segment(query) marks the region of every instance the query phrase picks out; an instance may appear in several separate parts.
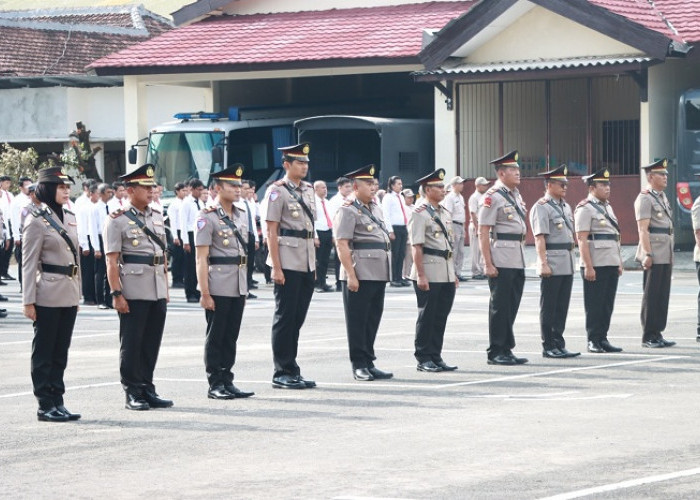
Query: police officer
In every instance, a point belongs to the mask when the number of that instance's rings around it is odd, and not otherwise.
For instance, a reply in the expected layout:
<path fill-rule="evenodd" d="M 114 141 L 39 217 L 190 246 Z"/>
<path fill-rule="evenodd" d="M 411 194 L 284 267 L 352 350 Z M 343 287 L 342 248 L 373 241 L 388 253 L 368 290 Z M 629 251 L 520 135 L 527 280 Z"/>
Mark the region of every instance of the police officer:
<path fill-rule="evenodd" d="M 285 176 L 270 186 L 267 195 L 266 223 L 269 252 L 267 263 L 272 269 L 271 276 L 274 283 L 275 309 L 272 328 L 272 343 L 274 366 L 272 386 L 276 388 L 299 389 L 316 387 L 315 381 L 304 379 L 296 362 L 299 333 L 305 319 L 314 289 L 315 261 L 314 231 L 315 211 L 314 192 L 311 184 L 302 180 L 307 174 L 309 166 L 309 143 L 302 144 L 280 148 Z"/>
<path fill-rule="evenodd" d="M 156 183 L 154 179 L 154 165 L 146 164 L 131 173 L 119 177 L 127 186 L 129 202 L 121 209 L 112 213 L 107 219 L 103 233 L 107 262 L 107 273 L 114 307 L 120 315 L 120 370 L 121 382 L 126 394 L 126 408 L 132 410 L 143 410 L 172 407 L 173 402 L 159 397 L 152 380 L 163 334 L 168 299 L 167 264 L 165 253 L 166 238 L 163 214 L 149 206 Z"/>
<path fill-rule="evenodd" d="M 566 164 L 555 169 L 537 174 L 545 179 L 546 193 L 533 207 L 530 212 L 530 223 L 535 239 L 537 258 L 537 273 L 541 276 L 540 291 L 540 324 L 544 358 L 565 358 L 577 356 L 581 353 L 566 350 L 563 335 L 570 302 L 575 262 L 574 250 L 575 240 L 573 215 L 569 204 L 564 201 L 568 185 L 567 175 L 568 171 Z"/>
<path fill-rule="evenodd" d="M 698 282 L 700 285 L 700 196 L 698 196 L 693 203 L 691 211 L 691 218 L 694 235 L 695 244 L 694 247 L 693 259 L 695 264 Z M 698 294 L 698 299 L 696 337 L 696 341 L 700 343 L 700 291 Z M 700 174 L 693 174 L 697 177 L 700 177 Z"/>
<path fill-rule="evenodd" d="M 81 419 L 81 415 L 67 410 L 64 405 L 63 395 L 65 391 L 63 377 L 80 298 L 80 286 L 77 226 L 75 215 L 63 207 L 68 201 L 73 180 L 57 166 L 40 170 L 35 195 L 42 204 L 27 217 L 23 232 L 22 258 L 24 315 L 33 321 L 34 331 L 31 360 L 31 372 L 34 394 L 39 404 L 37 415 L 39 421 L 62 422 Z"/>
<path fill-rule="evenodd" d="M 523 291 L 525 276 L 524 243 L 527 231 L 526 218 L 526 208 L 517 187 L 520 183 L 520 170 L 517 151 L 513 151 L 490 162 L 495 167 L 498 179 L 479 201 L 479 243 L 484 263 L 484 271 L 488 279 L 491 295 L 489 305 L 489 346 L 487 352 L 488 364 L 511 365 L 527 363 L 527 359 L 514 356 L 511 349 L 515 346 L 513 325 L 516 318 Z"/>
<path fill-rule="evenodd" d="M 353 182 L 354 200 L 345 202 L 337 211 L 333 224 L 334 235 L 338 254 L 342 267 L 340 274 L 350 358 L 355 379 L 359 381 L 368 381 L 393 378 L 393 374 L 374 367 L 374 343 L 383 312 L 386 283 L 390 280 L 391 261 L 389 232 L 384 221 L 381 207 L 373 201 L 376 190 L 374 181 L 379 171 L 373 164 L 344 175 Z"/>
<path fill-rule="evenodd" d="M 217 196 L 216 203 L 200 212 L 195 227 L 197 278 L 201 293 L 200 303 L 205 310 L 207 324 L 204 359 L 209 386 L 208 397 L 212 399 L 230 399 L 251 397 L 254 393 L 241 391 L 233 383 L 234 376 L 231 370 L 235 363 L 237 341 L 248 290 L 246 272 L 249 262 L 246 254 L 248 231 L 245 210 L 234 205 L 241 197 L 241 178 L 244 170 L 242 165 L 235 165 L 210 176 Z"/>
<path fill-rule="evenodd" d="M 608 169 L 604 168 L 582 178 L 588 185 L 589 196 L 577 205 L 574 215 L 577 238 L 580 251 L 580 266 L 583 280 L 584 301 L 589 352 L 598 353 L 619 352 L 623 350 L 610 344 L 607 337 L 614 305 L 619 277 L 623 272 L 620 250 L 620 232 L 618 222 L 608 201 L 610 194 L 610 175 Z"/>
<path fill-rule="evenodd" d="M 418 308 L 418 314 L 414 344 L 418 371 L 429 372 L 454 371 L 457 367 L 445 363 L 441 355 L 447 319 L 452 307 L 459 282 L 454 267 L 452 240 L 453 236 L 451 214 L 441 203 L 445 198 L 444 169 L 437 170 L 416 181 L 420 188 L 420 194 L 424 197 L 409 217 L 408 230 L 414 260 L 411 270 L 410 278 L 413 282 Z"/>
<path fill-rule="evenodd" d="M 639 242 L 635 258 L 643 265 L 643 295 L 641 311 L 641 322 L 643 330 L 642 347 L 659 348 L 674 346 L 675 342 L 664 339 L 661 332 L 666 328 L 671 284 L 673 257 L 673 227 L 672 210 L 664 191 L 667 185 L 668 162 L 665 158 L 643 167 L 650 185 L 637 196 L 634 206 L 638 228 Z"/>

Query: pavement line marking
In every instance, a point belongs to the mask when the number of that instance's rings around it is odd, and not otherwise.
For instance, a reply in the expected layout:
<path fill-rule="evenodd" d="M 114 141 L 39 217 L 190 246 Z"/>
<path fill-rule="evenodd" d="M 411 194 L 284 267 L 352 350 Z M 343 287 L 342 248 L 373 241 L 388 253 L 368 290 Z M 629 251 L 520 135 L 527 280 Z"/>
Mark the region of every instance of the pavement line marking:
<path fill-rule="evenodd" d="M 412 499 L 400 497 L 373 497 L 351 496 L 336 496 L 331 500 L 412 500 Z"/>
<path fill-rule="evenodd" d="M 380 387 L 384 388 L 388 387 L 401 388 L 411 388 L 430 389 L 431 385 L 418 383 L 412 384 L 408 384 L 384 382 L 377 382 L 376 380 L 368 383 L 356 382 L 340 382 L 336 383 L 332 382 L 318 382 L 318 387 L 329 387 L 338 386 L 357 387 L 361 386 L 372 387 Z M 154 381 L 179 382 L 202 382 L 206 384 L 206 378 L 198 379 L 157 378 L 155 378 Z M 271 384 L 271 380 L 237 380 L 234 382 L 244 384 Z M 297 390 L 288 390 L 283 391 L 291 393 L 297 392 Z"/>
<path fill-rule="evenodd" d="M 103 383 L 89 384 L 85 385 L 75 386 L 70 386 L 66 388 L 66 392 L 74 390 L 91 388 L 102 387 L 117 385 L 121 385 L 121 382 L 105 382 Z M 19 397 L 24 396 L 33 395 L 33 391 L 29 391 L 25 392 L 15 393 L 10 394 L 0 395 L 0 399 L 7 398 Z"/>
<path fill-rule="evenodd" d="M 113 332 L 87 335 L 76 335 L 72 336 L 71 340 L 83 339 L 90 338 L 108 336 L 112 336 L 116 334 L 116 332 L 112 331 Z M 5 345 L 12 345 L 32 343 L 33 339 L 28 339 L 26 340 L 11 341 L 5 342 L 0 342 L 0 346 Z"/>
<path fill-rule="evenodd" d="M 629 365 L 676 359 L 686 358 L 688 356 L 656 356 L 652 358 L 599 365 L 580 367 L 574 367 L 548 371 L 544 372 L 499 377 L 490 379 L 479 380 L 467 382 L 460 382 L 435 386 L 434 389 L 440 389 L 460 386 L 473 385 L 523 379 L 570 372 L 583 371 Z"/>
<path fill-rule="evenodd" d="M 614 491 L 638 486 L 653 483 L 665 481 L 682 477 L 686 477 L 700 474 L 700 468 L 695 468 L 682 471 L 675 472 L 619 482 L 565 493 L 539 499 L 540 500 L 566 500 L 579 498 L 599 493 Z"/>

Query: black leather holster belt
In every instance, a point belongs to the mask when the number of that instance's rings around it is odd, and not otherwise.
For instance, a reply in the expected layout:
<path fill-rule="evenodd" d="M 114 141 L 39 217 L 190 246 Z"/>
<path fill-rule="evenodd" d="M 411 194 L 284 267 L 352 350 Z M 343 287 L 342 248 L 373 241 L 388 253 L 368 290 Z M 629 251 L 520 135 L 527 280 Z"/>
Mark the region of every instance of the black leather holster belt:
<path fill-rule="evenodd" d="M 389 251 L 390 249 L 390 243 L 370 242 L 353 242 L 353 249 L 358 250 L 366 250 L 375 249 Z"/>
<path fill-rule="evenodd" d="M 455 224 L 462 226 L 465 224 L 463 222 L 455 221 L 453 219 L 452 223 Z"/>
<path fill-rule="evenodd" d="M 448 250 L 440 250 L 427 247 L 423 246 L 423 253 L 429 255 L 439 256 L 448 259 L 452 257 L 452 251 Z"/>
<path fill-rule="evenodd" d="M 673 228 L 671 227 L 665 228 L 653 227 L 649 227 L 649 233 L 673 235 Z"/>
<path fill-rule="evenodd" d="M 152 266 L 164 265 L 164 256 L 148 255 L 144 255 L 122 254 L 122 259 L 125 264 L 142 264 Z"/>
<path fill-rule="evenodd" d="M 525 240 L 526 235 L 524 234 L 502 233 L 496 233 L 496 239 L 498 240 L 502 240 L 519 241 L 524 242 Z"/>
<path fill-rule="evenodd" d="M 571 243 L 546 243 L 546 250 L 573 250 L 574 248 L 574 244 L 573 242 Z"/>
<path fill-rule="evenodd" d="M 287 229 L 281 228 L 279 232 L 279 236 L 284 236 L 295 237 L 305 239 L 314 239 L 314 231 L 297 230 Z"/>
<path fill-rule="evenodd" d="M 620 235 L 618 234 L 603 234 L 589 233 L 588 238 L 588 240 L 610 240 L 619 241 L 620 239 Z"/>
<path fill-rule="evenodd" d="M 71 277 L 76 277 L 78 274 L 79 267 L 74 264 L 66 266 L 62 266 L 50 264 L 42 263 L 41 266 L 42 271 L 45 272 L 65 275 Z"/>
<path fill-rule="evenodd" d="M 243 255 L 232 257 L 209 257 L 209 265 L 237 265 L 242 266 L 247 265 L 247 256 Z"/>

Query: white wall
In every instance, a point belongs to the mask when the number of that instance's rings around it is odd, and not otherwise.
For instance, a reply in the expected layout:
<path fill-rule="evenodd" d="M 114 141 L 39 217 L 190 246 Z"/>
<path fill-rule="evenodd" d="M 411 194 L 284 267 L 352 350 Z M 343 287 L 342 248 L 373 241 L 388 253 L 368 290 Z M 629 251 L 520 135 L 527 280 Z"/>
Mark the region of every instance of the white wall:
<path fill-rule="evenodd" d="M 402 4 L 426 3 L 426 0 L 295 0 L 292 2 L 289 0 L 234 0 L 223 9 L 227 14 L 250 14 L 261 13 L 320 10 L 333 9 L 345 9 L 357 7 L 373 7 Z M 452 1 L 450 0 L 434 0 L 437 1 Z"/>
<path fill-rule="evenodd" d="M 435 168 L 444 168 L 446 172 L 446 177 L 450 178 L 458 174 L 457 170 L 456 159 L 457 138 L 456 135 L 456 105 L 452 111 L 448 110 L 445 101 L 446 97 L 437 89 L 435 89 L 434 98 L 434 122 L 435 144 Z M 456 97 L 457 96 L 453 96 L 453 101 Z"/>

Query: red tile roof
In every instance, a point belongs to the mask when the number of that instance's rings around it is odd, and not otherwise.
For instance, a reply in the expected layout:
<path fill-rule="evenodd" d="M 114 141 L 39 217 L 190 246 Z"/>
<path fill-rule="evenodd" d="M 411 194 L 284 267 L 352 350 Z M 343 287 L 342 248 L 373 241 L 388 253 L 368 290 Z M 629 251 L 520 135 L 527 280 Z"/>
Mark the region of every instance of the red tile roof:
<path fill-rule="evenodd" d="M 438 29 L 470 9 L 475 4 L 475 0 L 432 2 L 384 7 L 339 9 L 285 13 L 227 16 L 212 18 L 176 29 L 138 45 L 103 58 L 91 65 L 99 74 L 120 72 L 116 68 L 157 68 L 178 67 L 231 67 L 240 66 L 341 61 L 360 63 L 364 61 L 381 60 L 385 64 L 393 59 L 397 62 L 419 62 L 417 57 L 422 45 L 422 33 L 424 29 Z"/>

